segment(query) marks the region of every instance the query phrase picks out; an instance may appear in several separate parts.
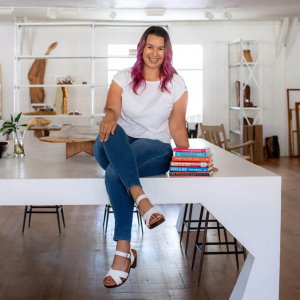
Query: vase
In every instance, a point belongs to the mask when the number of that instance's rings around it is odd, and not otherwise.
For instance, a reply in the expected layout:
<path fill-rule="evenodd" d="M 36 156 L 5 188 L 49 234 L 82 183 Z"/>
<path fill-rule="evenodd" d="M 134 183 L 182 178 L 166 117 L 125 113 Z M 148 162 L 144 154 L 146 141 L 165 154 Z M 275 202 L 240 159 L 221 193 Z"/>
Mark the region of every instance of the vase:
<path fill-rule="evenodd" d="M 20 129 L 16 131 L 18 132 L 13 132 L 14 146 L 14 155 L 17 156 L 25 156 L 24 143 L 25 130 L 20 130 Z"/>
<path fill-rule="evenodd" d="M 253 60 L 251 56 L 250 50 L 243 50 L 243 58 L 244 56 L 243 62 L 253 62 Z M 241 60 L 241 59 L 240 57 L 239 60 L 239 64 Z"/>

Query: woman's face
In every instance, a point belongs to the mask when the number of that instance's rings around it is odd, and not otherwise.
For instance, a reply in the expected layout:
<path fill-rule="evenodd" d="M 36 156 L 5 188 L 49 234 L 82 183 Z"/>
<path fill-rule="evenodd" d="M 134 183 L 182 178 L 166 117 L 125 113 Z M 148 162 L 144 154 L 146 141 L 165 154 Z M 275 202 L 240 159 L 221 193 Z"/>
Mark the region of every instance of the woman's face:
<path fill-rule="evenodd" d="M 143 60 L 146 66 L 151 69 L 155 69 L 160 68 L 160 67 L 164 60 L 164 39 L 163 37 L 159 37 L 155 35 L 150 34 L 147 38 L 145 47 L 142 54 Z"/>

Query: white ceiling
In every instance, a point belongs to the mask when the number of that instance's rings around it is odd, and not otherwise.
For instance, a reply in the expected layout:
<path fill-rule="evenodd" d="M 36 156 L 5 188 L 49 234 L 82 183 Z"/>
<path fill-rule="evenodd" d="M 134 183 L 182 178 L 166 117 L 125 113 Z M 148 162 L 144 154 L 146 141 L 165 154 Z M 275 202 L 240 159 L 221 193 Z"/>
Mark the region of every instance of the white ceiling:
<path fill-rule="evenodd" d="M 214 20 L 226 20 L 223 15 L 223 11 L 229 11 L 233 16 L 232 21 L 239 20 L 277 20 L 281 21 L 284 17 L 293 18 L 300 17 L 300 0 L 163 0 L 71 0 L 73 1 L 62 0 L 0 0 L 0 7 L 13 7 L 15 11 L 10 15 L 4 15 L 0 14 L 0 21 L 11 20 L 24 17 L 30 20 L 50 20 L 47 16 L 47 8 L 57 16 L 56 20 L 67 20 L 71 21 L 80 20 L 93 20 L 97 21 L 104 20 L 111 20 L 109 14 L 114 10 L 117 14 L 114 21 L 154 21 L 207 20 L 204 16 L 205 11 L 211 11 L 215 16 Z M 164 16 L 158 17 L 150 17 L 146 15 L 145 8 L 157 8 L 166 9 Z M 68 15 L 62 14 L 58 11 L 58 7 L 76 7 L 81 8 L 80 14 L 72 14 Z"/>

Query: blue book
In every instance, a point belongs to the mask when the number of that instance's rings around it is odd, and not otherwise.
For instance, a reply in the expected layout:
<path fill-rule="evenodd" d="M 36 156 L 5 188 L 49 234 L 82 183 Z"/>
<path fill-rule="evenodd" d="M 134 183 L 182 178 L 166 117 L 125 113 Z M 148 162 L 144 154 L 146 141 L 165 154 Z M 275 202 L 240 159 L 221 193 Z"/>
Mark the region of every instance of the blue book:
<path fill-rule="evenodd" d="M 171 167 L 168 169 L 172 172 L 210 172 L 212 169 L 212 167 L 208 168 L 199 168 L 195 167 L 197 168 L 191 167 Z"/>
<path fill-rule="evenodd" d="M 190 152 L 174 152 L 174 156 L 181 157 L 210 157 L 211 153 L 209 152 L 204 153 L 192 152 L 188 153 Z"/>

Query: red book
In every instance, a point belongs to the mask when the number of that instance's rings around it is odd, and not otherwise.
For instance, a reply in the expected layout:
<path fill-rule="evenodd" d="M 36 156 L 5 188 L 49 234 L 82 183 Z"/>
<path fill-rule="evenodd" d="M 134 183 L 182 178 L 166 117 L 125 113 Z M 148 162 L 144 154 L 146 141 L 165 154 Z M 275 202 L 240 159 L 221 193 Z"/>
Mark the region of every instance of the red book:
<path fill-rule="evenodd" d="M 213 165 L 212 161 L 208 162 L 177 162 L 173 161 L 169 164 L 172 166 L 179 167 L 195 167 L 208 168 L 212 166 L 213 166 Z"/>
<path fill-rule="evenodd" d="M 213 171 L 209 171 L 211 172 L 169 172 L 170 177 L 189 177 L 206 176 L 211 176 L 213 175 Z"/>
<path fill-rule="evenodd" d="M 189 152 L 196 153 L 205 153 L 210 152 L 210 148 L 209 147 L 207 148 L 200 149 L 194 148 L 174 148 L 173 151 L 176 152 L 187 152 L 191 153 Z"/>

